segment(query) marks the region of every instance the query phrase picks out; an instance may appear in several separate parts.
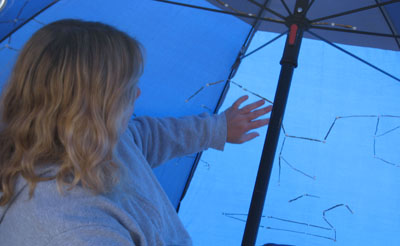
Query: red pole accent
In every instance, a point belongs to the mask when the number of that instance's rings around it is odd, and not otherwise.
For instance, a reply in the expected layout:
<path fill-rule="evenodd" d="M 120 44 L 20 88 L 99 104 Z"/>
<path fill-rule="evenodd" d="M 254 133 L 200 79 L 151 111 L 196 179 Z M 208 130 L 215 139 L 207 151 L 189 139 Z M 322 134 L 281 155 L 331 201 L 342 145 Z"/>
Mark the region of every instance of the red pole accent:
<path fill-rule="evenodd" d="M 290 45 L 294 45 L 296 40 L 298 28 L 298 25 L 296 24 L 292 24 L 290 28 L 289 39 L 289 43 Z"/>

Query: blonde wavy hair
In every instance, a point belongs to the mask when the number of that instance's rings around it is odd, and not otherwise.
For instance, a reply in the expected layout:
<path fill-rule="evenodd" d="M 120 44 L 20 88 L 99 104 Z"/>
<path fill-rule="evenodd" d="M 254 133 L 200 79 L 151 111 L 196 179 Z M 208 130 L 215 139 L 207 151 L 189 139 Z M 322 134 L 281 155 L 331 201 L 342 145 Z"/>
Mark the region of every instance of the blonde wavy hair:
<path fill-rule="evenodd" d="M 19 55 L 7 84 L 2 93 L 0 104 L 0 189 L 1 193 L 0 206 L 6 205 L 14 196 L 16 180 L 20 175 L 26 179 L 29 185 L 29 194 L 31 198 L 38 182 L 56 179 L 59 191 L 65 184 L 70 189 L 79 184 L 95 193 L 106 192 L 119 177 L 115 177 L 119 166 L 113 159 L 114 148 L 121 132 L 121 125 L 127 110 L 133 103 L 136 97 L 137 82 L 143 71 L 143 63 L 142 46 L 135 40 L 126 34 L 106 24 L 71 19 L 58 21 L 45 26 L 36 32 L 25 45 Z M 37 168 L 53 165 L 59 168 L 55 176 L 45 177 L 38 175 Z"/>

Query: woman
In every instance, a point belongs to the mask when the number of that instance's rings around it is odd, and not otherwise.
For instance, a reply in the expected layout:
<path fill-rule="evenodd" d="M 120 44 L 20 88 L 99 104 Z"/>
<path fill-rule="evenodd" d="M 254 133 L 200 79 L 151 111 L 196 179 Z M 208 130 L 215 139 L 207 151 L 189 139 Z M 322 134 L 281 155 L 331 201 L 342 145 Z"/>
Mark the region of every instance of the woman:
<path fill-rule="evenodd" d="M 210 148 L 223 149 L 225 142 L 240 143 L 250 140 L 259 134 L 249 131 L 267 124 L 269 119 L 254 120 L 270 111 L 271 107 L 258 109 L 264 103 L 260 101 L 239 109 L 240 104 L 247 100 L 246 96 L 237 100 L 233 106 L 220 115 L 206 115 L 159 119 L 147 117 L 139 117 L 129 121 L 133 111 L 133 106 L 140 93 L 137 83 L 143 71 L 143 56 L 140 44 L 126 34 L 106 24 L 76 20 L 62 20 L 50 24 L 37 31 L 25 45 L 18 57 L 9 81 L 2 95 L 0 105 L 1 118 L 0 145 L 0 245 L 191 245 L 191 240 L 151 169 L 170 159 Z"/>

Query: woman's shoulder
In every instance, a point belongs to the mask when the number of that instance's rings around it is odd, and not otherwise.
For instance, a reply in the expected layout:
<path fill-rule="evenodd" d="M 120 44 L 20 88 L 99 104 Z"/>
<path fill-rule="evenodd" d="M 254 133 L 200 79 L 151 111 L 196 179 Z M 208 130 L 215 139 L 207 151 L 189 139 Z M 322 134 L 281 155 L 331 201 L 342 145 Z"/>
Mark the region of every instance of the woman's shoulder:
<path fill-rule="evenodd" d="M 85 228 L 106 226 L 112 228 L 115 224 L 118 229 L 119 226 L 110 215 L 109 211 L 118 210 L 118 206 L 105 196 L 101 195 L 96 195 L 80 186 L 76 186 L 71 190 L 64 189 L 64 193 L 60 193 L 55 180 L 46 181 L 38 183 L 33 194 L 32 198 L 29 198 L 29 187 L 27 183 L 23 178 L 19 178 L 16 187 L 16 194 L 12 202 L 2 208 L 0 227 L 0 238 L 9 238 L 6 240 L 13 240 L 13 245 L 25 245 L 22 241 L 30 238 L 40 242 L 38 245 L 43 245 L 49 240 L 57 235 L 80 228 Z"/>

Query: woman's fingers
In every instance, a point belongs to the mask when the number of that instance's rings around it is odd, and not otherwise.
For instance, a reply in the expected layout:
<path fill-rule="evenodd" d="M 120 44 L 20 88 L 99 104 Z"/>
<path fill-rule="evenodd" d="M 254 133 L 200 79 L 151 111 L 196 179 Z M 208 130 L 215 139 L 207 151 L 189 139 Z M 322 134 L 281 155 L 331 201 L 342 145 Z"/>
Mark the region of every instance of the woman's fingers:
<path fill-rule="evenodd" d="M 257 108 L 265 104 L 265 101 L 264 100 L 261 100 L 257 101 L 248 105 L 247 105 L 241 109 L 240 110 L 241 113 L 248 113 Z"/>
<path fill-rule="evenodd" d="M 239 143 L 243 143 L 251 140 L 259 136 L 260 135 L 256 132 L 252 132 L 247 134 L 246 134 L 241 137 L 243 138 L 241 138 Z"/>
<path fill-rule="evenodd" d="M 248 131 L 251 130 L 262 127 L 263 126 L 268 125 L 270 119 L 268 118 L 266 119 L 262 119 L 249 122 L 248 127 Z"/>
<path fill-rule="evenodd" d="M 227 141 L 231 143 L 243 143 L 249 141 L 260 135 L 256 132 L 248 132 L 254 129 L 259 128 L 268 124 L 270 119 L 256 119 L 269 113 L 272 109 L 272 105 L 262 108 L 260 107 L 265 104 L 265 100 L 260 100 L 250 104 L 242 106 L 244 108 L 239 109 L 242 103 L 246 101 L 249 97 L 247 95 L 239 98 L 232 104 L 232 106 L 225 111 L 228 126 Z"/>
<path fill-rule="evenodd" d="M 232 108 L 237 109 L 238 109 L 241 104 L 248 99 L 248 96 L 246 95 L 244 96 L 243 96 L 238 99 L 233 103 Z"/>
<path fill-rule="evenodd" d="M 263 108 L 253 111 L 248 114 L 248 120 L 250 120 L 250 121 L 255 119 L 259 117 L 269 113 L 272 109 L 272 105 L 271 104 L 270 106 Z"/>

